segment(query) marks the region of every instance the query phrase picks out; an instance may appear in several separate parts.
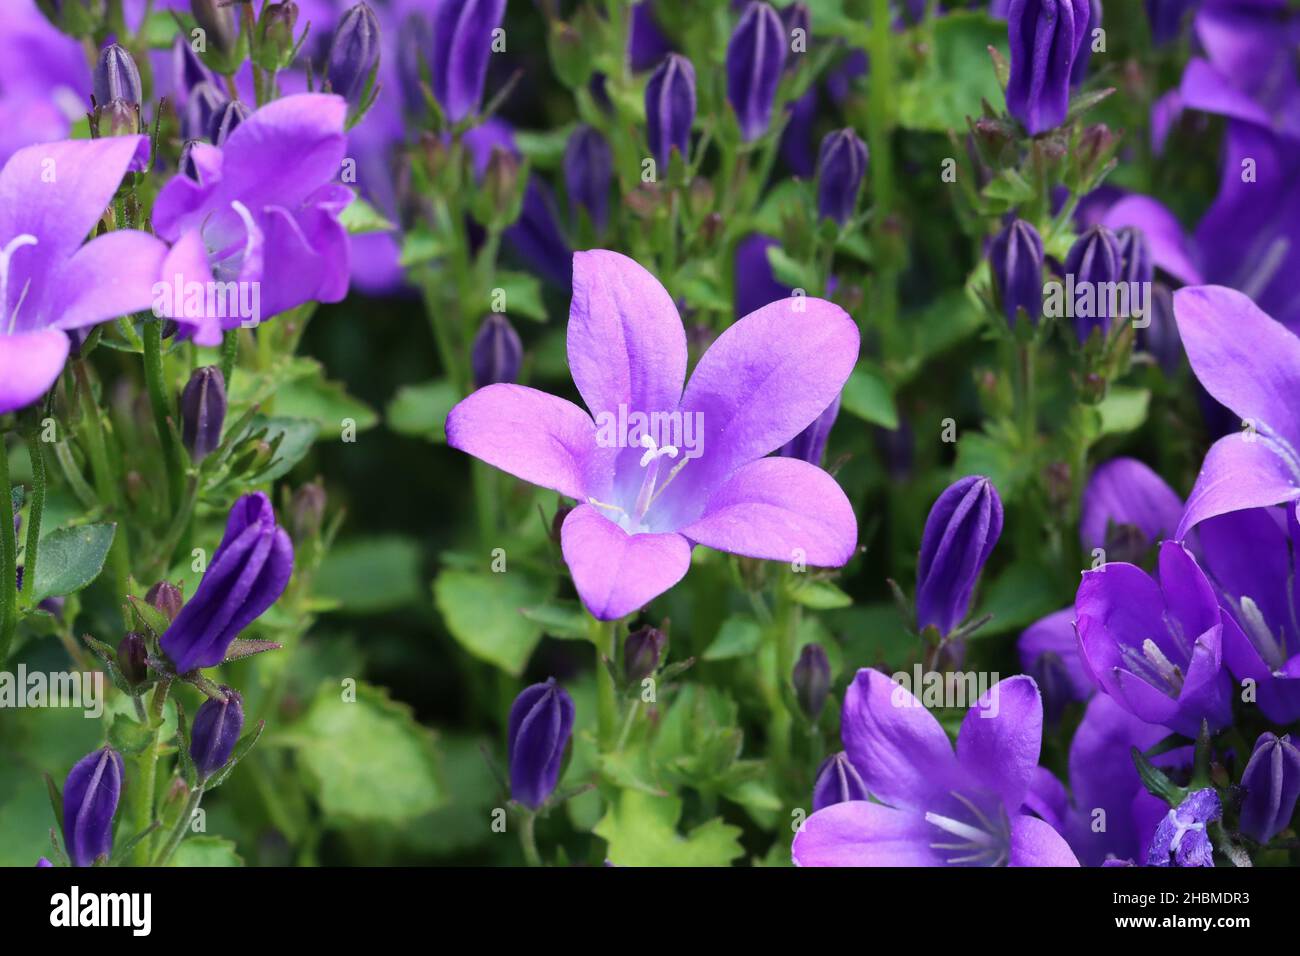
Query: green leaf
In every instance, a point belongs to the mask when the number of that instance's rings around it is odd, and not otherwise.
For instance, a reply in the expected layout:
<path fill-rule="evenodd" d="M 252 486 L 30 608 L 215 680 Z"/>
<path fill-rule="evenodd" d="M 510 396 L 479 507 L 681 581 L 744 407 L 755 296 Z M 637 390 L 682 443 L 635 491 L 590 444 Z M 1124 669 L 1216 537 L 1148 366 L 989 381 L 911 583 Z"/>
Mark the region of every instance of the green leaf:
<path fill-rule="evenodd" d="M 116 525 L 112 523 L 98 523 L 74 527 L 57 529 L 42 539 L 31 600 L 35 603 L 51 596 L 67 595 L 84 588 L 96 579 L 101 571 L 113 540 Z"/>
<path fill-rule="evenodd" d="M 124 714 L 117 714 L 110 726 L 108 737 L 109 743 L 123 754 L 130 755 L 141 753 L 152 743 L 156 735 L 156 730 L 146 727 Z"/>
<path fill-rule="evenodd" d="M 844 387 L 841 397 L 841 406 L 850 413 L 870 423 L 892 430 L 898 428 L 898 415 L 889 385 L 878 373 L 860 365 L 850 375 Z"/>
<path fill-rule="evenodd" d="M 265 429 L 264 441 L 270 444 L 280 439 L 271 467 L 257 473 L 256 477 L 259 482 L 270 482 L 282 477 L 307 455 L 319 431 L 317 423 L 308 419 L 282 417 L 278 416 L 270 418 L 258 414 L 253 418 L 249 429 L 250 433 Z"/>
<path fill-rule="evenodd" d="M 539 279 L 531 274 L 500 270 L 495 275 L 495 286 L 489 293 L 490 297 L 495 296 L 495 289 L 500 289 L 504 294 L 504 301 L 500 303 L 508 315 L 522 317 L 541 322 L 547 321 L 548 315 L 542 296 L 542 285 Z M 485 305 L 489 309 L 498 309 L 498 303 L 490 299 Z"/>
<path fill-rule="evenodd" d="M 921 70 L 898 86 L 897 115 L 899 124 L 907 129 L 932 132 L 965 131 L 967 117 L 981 115 L 983 100 L 999 105 L 1004 98 L 987 48 L 993 46 L 1007 53 L 1007 27 L 984 13 L 954 11 L 932 22 L 932 42 L 926 47 Z"/>
<path fill-rule="evenodd" d="M 549 597 L 547 589 L 520 572 L 491 573 L 444 569 L 433 584 L 436 604 L 454 638 L 472 655 L 495 665 L 515 676 L 520 676 L 544 629 L 520 613 L 520 609 L 539 605 Z"/>
<path fill-rule="evenodd" d="M 755 652 L 761 644 L 762 632 L 757 622 L 745 616 L 733 615 L 724 621 L 715 638 L 702 654 L 702 658 L 707 661 L 723 660 L 747 656 Z"/>
<path fill-rule="evenodd" d="M 397 227 L 369 203 L 357 196 L 347 205 L 339 216 L 339 221 L 351 235 L 395 231 Z"/>
<path fill-rule="evenodd" d="M 1115 386 L 1110 388 L 1106 396 L 1097 408 L 1100 416 L 1099 436 L 1121 434 L 1133 431 L 1141 427 L 1147 419 L 1150 393 L 1147 389 L 1128 386 Z"/>
<path fill-rule="evenodd" d="M 278 416 L 309 420 L 317 425 L 321 438 L 336 439 L 342 436 L 346 423 L 352 423 L 352 430 L 359 432 L 372 428 L 379 423 L 379 416 L 373 408 L 348 394 L 340 383 L 327 380 L 318 375 L 304 378 L 288 383 L 275 394 L 275 410 Z"/>
<path fill-rule="evenodd" d="M 344 699 L 338 687 L 323 686 L 302 718 L 289 729 L 298 757 L 310 780 L 326 817 L 337 822 L 395 822 L 430 813 L 445 802 L 433 732 L 415 722 L 409 708 L 390 699 L 385 691 L 359 682 L 354 703 Z"/>
<path fill-rule="evenodd" d="M 715 818 L 703 824 L 684 836 L 678 833 L 677 825 L 682 813 L 682 801 L 674 797 L 650 795 L 642 790 L 621 790 L 618 799 L 610 804 L 605 815 L 593 831 L 608 842 L 607 858 L 617 866 L 726 866 L 744 854 L 738 838 L 742 831 Z"/>
<path fill-rule="evenodd" d="M 524 617 L 540 626 L 545 634 L 561 639 L 585 639 L 589 637 L 588 623 L 589 619 L 585 611 L 577 601 L 552 601 L 535 607 L 520 608 L 520 612 Z"/>
<path fill-rule="evenodd" d="M 422 597 L 421 552 L 419 544 L 412 539 L 394 535 L 346 540 L 333 547 L 317 571 L 314 588 L 316 594 L 339 602 L 339 612 L 355 614 L 371 614 L 416 603 Z"/>
<path fill-rule="evenodd" d="M 788 592 L 792 600 L 804 606 L 817 610 L 827 610 L 845 608 L 853 603 L 851 597 L 830 581 L 807 578 L 801 582 L 791 582 L 788 586 Z"/>
<path fill-rule="evenodd" d="M 986 422 L 987 432 L 964 432 L 958 435 L 955 471 L 958 476 L 983 475 L 989 477 L 1003 500 L 1016 498 L 1021 487 L 1031 475 L 1032 461 L 1019 447 L 1019 441 L 1010 423 Z"/>
<path fill-rule="evenodd" d="M 901 323 L 903 328 L 910 331 L 910 343 L 905 353 L 907 358 L 895 367 L 891 366 L 891 378 L 896 387 L 906 383 L 918 373 L 929 359 L 946 351 L 971 336 L 983 324 L 983 318 L 978 308 L 964 290 L 953 290 L 941 296 L 917 312 L 908 314 Z"/>
<path fill-rule="evenodd" d="M 389 428 L 401 434 L 422 438 L 438 443 L 445 443 L 445 422 L 450 409 L 460 400 L 460 395 L 451 383 L 441 378 L 423 383 L 401 387 L 386 408 L 385 415 Z"/>
<path fill-rule="evenodd" d="M 1022 629 L 1040 618 L 1060 609 L 1060 604 L 1052 598 L 1057 587 L 1050 570 L 1042 561 L 1020 561 L 1005 569 L 988 587 L 983 600 L 972 620 L 991 613 L 993 619 L 974 632 L 970 639 L 977 640 Z"/>
<path fill-rule="evenodd" d="M 235 843 L 223 837 L 207 835 L 191 835 L 184 840 L 176 850 L 169 864 L 174 867 L 243 867 L 244 862 L 237 852 Z"/>

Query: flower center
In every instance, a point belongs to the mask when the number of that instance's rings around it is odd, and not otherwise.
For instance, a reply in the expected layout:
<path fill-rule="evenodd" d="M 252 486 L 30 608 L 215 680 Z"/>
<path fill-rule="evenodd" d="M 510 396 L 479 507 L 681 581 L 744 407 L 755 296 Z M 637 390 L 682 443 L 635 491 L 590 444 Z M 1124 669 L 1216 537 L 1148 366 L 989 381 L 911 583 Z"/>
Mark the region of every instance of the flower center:
<path fill-rule="evenodd" d="M 1189 832 L 1203 832 L 1206 828 L 1206 823 L 1197 821 L 1186 823 L 1181 820 L 1176 809 L 1169 809 L 1168 814 L 1168 819 L 1175 829 L 1175 833 L 1170 844 L 1170 854 L 1176 854 L 1185 835 Z"/>
<path fill-rule="evenodd" d="M 30 287 L 30 279 L 26 282 L 12 310 L 6 318 L 5 313 L 8 307 L 10 262 L 19 248 L 38 245 L 38 239 L 30 234 L 19 234 L 0 250 L 0 324 L 6 328 L 6 334 L 11 335 L 15 334 L 18 315 Z"/>
<path fill-rule="evenodd" d="M 944 852 L 946 865 L 1002 866 L 1008 861 L 1010 836 L 1009 825 L 1004 814 L 999 812 L 996 819 L 992 819 L 971 800 L 962 794 L 952 790 L 951 795 L 968 809 L 973 819 L 966 821 L 932 812 L 925 812 L 925 820 L 945 833 L 959 839 L 955 841 L 931 842 L 930 848 Z"/>

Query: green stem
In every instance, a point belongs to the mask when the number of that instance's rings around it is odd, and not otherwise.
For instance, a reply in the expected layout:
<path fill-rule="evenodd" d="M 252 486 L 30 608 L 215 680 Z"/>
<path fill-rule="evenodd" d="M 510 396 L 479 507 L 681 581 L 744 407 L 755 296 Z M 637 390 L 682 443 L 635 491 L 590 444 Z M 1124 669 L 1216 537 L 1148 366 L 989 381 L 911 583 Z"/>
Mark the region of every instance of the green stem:
<path fill-rule="evenodd" d="M 1018 354 L 1019 376 L 1021 384 L 1020 407 L 1020 422 L 1025 452 L 1031 451 L 1035 442 L 1036 431 L 1035 382 L 1036 348 L 1034 342 L 1023 342 L 1018 345 Z"/>
<path fill-rule="evenodd" d="M 639 697 L 633 700 L 629 708 L 615 747 L 615 752 L 620 752 L 624 749 L 639 710 L 641 701 Z"/>
<path fill-rule="evenodd" d="M 16 577 L 16 538 L 14 528 L 14 516 L 7 449 L 0 435 L 0 496 L 4 497 L 0 505 L 0 592 L 4 597 L 3 606 L 0 610 L 0 666 L 7 660 L 16 628 L 18 595 Z"/>
<path fill-rule="evenodd" d="M 222 372 L 228 395 L 230 390 L 238 352 L 238 329 L 231 329 L 224 332 L 221 349 L 220 368 Z"/>
<path fill-rule="evenodd" d="M 589 632 L 596 651 L 596 667 L 598 734 L 599 749 L 602 753 L 610 750 L 618 728 L 618 705 L 614 680 L 605 660 L 613 661 L 615 656 L 615 622 L 603 622 L 592 618 L 589 625 Z"/>
<path fill-rule="evenodd" d="M 96 494 L 101 504 L 118 524 L 109 553 L 109 559 L 118 600 L 129 592 L 130 561 L 127 530 L 121 523 L 125 510 L 120 490 L 114 479 L 109 463 L 100 409 L 94 398 L 85 361 L 80 359 L 72 364 L 80 397 L 83 418 L 81 436 L 91 463 Z M 129 614 L 124 611 L 124 619 L 129 626 Z"/>
<path fill-rule="evenodd" d="M 200 805 L 204 792 L 203 784 L 201 783 L 192 790 L 186 803 L 168 838 L 153 865 L 159 867 L 165 866 L 183 839 L 191 824 L 194 815 Z"/>
<path fill-rule="evenodd" d="M 471 465 L 476 511 L 483 546 L 490 549 L 494 544 L 499 526 L 499 490 L 498 471 L 480 460 L 472 460 Z"/>
<path fill-rule="evenodd" d="M 873 284 L 875 313 L 887 344 L 892 341 L 896 324 L 897 298 L 897 265 L 895 261 L 896 238 L 891 234 L 894 203 L 894 186 L 891 141 L 893 98 L 895 94 L 893 48 L 896 41 L 891 29 L 890 0 L 871 0 L 871 24 L 868 50 L 871 66 L 867 123 L 874 214 L 872 220 L 873 248 L 877 257 L 876 280 Z"/>
<path fill-rule="evenodd" d="M 527 865 L 531 867 L 539 867 L 543 865 L 536 843 L 535 830 L 536 813 L 526 810 L 521 814 L 520 825 L 520 842 Z"/>
<path fill-rule="evenodd" d="M 771 705 L 772 711 L 770 726 L 772 762 L 776 767 L 781 768 L 787 765 L 791 754 L 791 737 L 793 717 L 787 701 L 794 661 L 795 623 L 793 604 L 782 585 L 778 583 L 772 624 L 768 632 L 773 645 L 773 664 Z"/>
<path fill-rule="evenodd" d="M 184 469 L 179 446 L 175 439 L 172 410 L 166 384 L 161 342 L 162 322 L 156 319 L 145 322 L 143 332 L 145 377 L 156 428 L 163 452 L 168 481 L 168 509 L 178 507 L 183 497 Z"/>
<path fill-rule="evenodd" d="M 23 603 L 30 606 L 35 587 L 38 553 L 47 482 L 45 461 L 40 432 L 40 423 L 37 411 L 23 416 L 23 431 L 31 463 L 33 479 L 33 487 L 28 514 L 28 520 L 24 562 L 25 597 Z"/>
<path fill-rule="evenodd" d="M 164 707 L 170 688 L 170 680 L 164 679 L 155 686 L 152 692 L 146 728 L 150 733 L 149 741 L 145 748 L 135 759 L 137 771 L 136 786 L 128 790 L 133 826 L 137 833 L 148 827 L 154 819 L 154 807 L 158 753 L 158 731 L 162 724 Z M 133 851 L 132 860 L 134 866 L 145 866 L 149 864 L 152 839 L 141 840 Z M 190 814 L 186 813 L 182 818 L 188 821 Z"/>

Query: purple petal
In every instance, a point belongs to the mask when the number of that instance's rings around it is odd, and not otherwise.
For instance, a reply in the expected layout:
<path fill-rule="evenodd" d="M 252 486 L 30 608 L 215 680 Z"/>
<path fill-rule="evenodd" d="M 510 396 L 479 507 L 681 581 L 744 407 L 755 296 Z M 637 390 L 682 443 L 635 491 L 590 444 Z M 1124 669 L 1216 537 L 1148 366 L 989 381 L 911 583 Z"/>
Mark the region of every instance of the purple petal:
<path fill-rule="evenodd" d="M 190 229 L 183 233 L 167 253 L 160 270 L 160 281 L 171 285 L 171 296 L 161 295 L 154 312 L 160 317 L 170 318 L 193 329 L 192 335 L 195 343 L 202 346 L 215 347 L 221 343 L 224 322 L 217 316 L 209 316 L 204 308 L 199 316 L 189 316 L 184 306 L 184 291 L 190 282 L 202 283 L 205 290 L 213 278 L 202 236 L 198 229 Z M 179 296 L 181 304 L 176 304 Z"/>
<path fill-rule="evenodd" d="M 873 796 L 898 807 L 924 811 L 947 804 L 950 792 L 967 780 L 945 732 L 931 713 L 905 688 L 880 671 L 860 668 L 845 695 L 841 732 L 845 749 Z"/>
<path fill-rule="evenodd" d="M 1296 476 L 1283 457 L 1277 453 L 1276 446 L 1257 435 L 1252 442 L 1247 432 L 1222 437 L 1211 447 L 1204 460 L 1175 535 L 1181 541 L 1197 523 L 1215 516 L 1246 509 L 1270 506 L 1300 498 L 1300 487 L 1296 487 Z"/>
<path fill-rule="evenodd" d="M 804 562 L 817 567 L 841 567 L 851 558 L 856 547 L 857 528 L 852 506 L 835 480 L 823 470 L 798 459 L 769 457 L 757 460 L 736 470 L 710 497 L 702 518 L 678 530 L 690 540 L 722 551 L 776 561 L 793 561 L 802 556 Z"/>
<path fill-rule="evenodd" d="M 5 413 L 25 407 L 38 399 L 53 385 L 63 368 L 70 348 L 68 336 L 62 331 L 51 329 L 10 335 L 0 335 L 0 413 Z"/>
<path fill-rule="evenodd" d="M 1205 59 L 1193 58 L 1187 64 L 1179 89 L 1184 108 L 1223 115 L 1228 117 L 1266 126 L 1271 125 L 1272 120 L 1267 110 L 1244 92 L 1234 87 L 1229 79 Z"/>
<path fill-rule="evenodd" d="M 1046 655 L 1052 655 L 1065 681 L 1062 694 L 1073 700 L 1086 700 L 1095 692 L 1096 686 L 1081 658 L 1077 636 L 1074 629 L 1075 608 L 1069 607 L 1038 620 L 1023 632 L 1017 645 L 1021 667 L 1035 677 L 1045 698 L 1045 706 L 1051 703 L 1051 693 L 1043 684 L 1045 674 L 1056 674 L 1057 670 L 1047 668 L 1043 660 Z"/>
<path fill-rule="evenodd" d="M 1079 862 L 1066 841 L 1051 825 L 1036 817 L 1021 814 L 1011 820 L 1011 843 L 1009 865 L 1017 867 L 1078 867 Z"/>
<path fill-rule="evenodd" d="M 1156 266 L 1184 283 L 1198 284 L 1204 281 L 1193 260 L 1193 253 L 1185 233 L 1172 212 L 1156 200 L 1146 196 L 1134 195 L 1122 198 L 1109 209 L 1103 218 L 1103 224 L 1115 231 L 1129 226 L 1142 231 Z"/>
<path fill-rule="evenodd" d="M 982 788 L 999 794 L 1008 813 L 1015 814 L 1023 803 L 1038 763 L 1042 736 L 1043 710 L 1039 690 L 1031 678 L 1021 675 L 1002 680 L 985 692 L 963 719 L 956 746 L 957 759 L 965 770 Z"/>
<path fill-rule="evenodd" d="M 615 620 L 636 610 L 671 588 L 684 577 L 690 565 L 691 545 L 683 536 L 673 533 L 658 534 L 648 533 L 630 535 L 591 505 L 583 504 L 571 511 L 562 525 L 561 548 L 578 594 L 588 611 L 599 620 Z"/>
<path fill-rule="evenodd" d="M 597 447 L 594 423 L 584 411 L 572 403 L 532 388 L 510 384 L 493 384 L 475 392 L 451 409 L 446 422 L 447 443 L 523 480 L 583 501 L 589 496 L 600 498 L 609 482 L 608 472 L 602 476 L 602 466 L 608 467 L 609 455 Z"/>
<path fill-rule="evenodd" d="M 458 3 L 444 2 L 437 5 L 434 11 L 434 47 L 430 61 L 433 71 L 434 92 L 443 111 L 452 123 L 458 122 L 477 110 L 483 91 L 493 44 L 493 31 L 500 25 L 506 6 L 505 0 L 464 0 Z"/>
<path fill-rule="evenodd" d="M 1040 766 L 1034 769 L 1029 790 L 1024 797 L 1023 809 L 1041 818 L 1060 833 L 1065 833 L 1068 822 L 1069 806 L 1069 795 L 1064 784 L 1049 770 Z"/>
<path fill-rule="evenodd" d="M 707 494 L 739 467 L 779 449 L 814 421 L 840 393 L 856 361 L 860 337 L 855 322 L 839 307 L 820 299 L 797 296 L 768 304 L 726 329 L 705 353 L 692 373 L 681 402 L 683 412 L 702 414 L 704 455 L 684 469 L 671 492 L 702 507 Z"/>
<path fill-rule="evenodd" d="M 92 240 L 76 252 L 57 274 L 55 293 L 48 311 L 55 327 L 66 330 L 83 328 L 106 320 L 150 309 L 155 297 L 154 290 L 168 248 L 159 240 L 143 232 L 124 230 L 109 233 Z"/>
<path fill-rule="evenodd" d="M 1092 474 L 1082 495 L 1080 533 L 1084 549 L 1107 548 L 1107 529 L 1109 525 L 1136 527 L 1141 531 L 1148 546 L 1166 538 L 1176 530 L 1184 506 L 1176 493 L 1146 464 L 1131 458 L 1115 458 L 1101 465 Z"/>
<path fill-rule="evenodd" d="M 941 834 L 920 812 L 901 810 L 864 801 L 852 801 L 834 805 L 818 811 L 805 820 L 795 835 L 792 847 L 792 859 L 797 866 L 847 867 L 890 866 L 900 867 L 943 866 L 945 861 L 929 846 Z"/>

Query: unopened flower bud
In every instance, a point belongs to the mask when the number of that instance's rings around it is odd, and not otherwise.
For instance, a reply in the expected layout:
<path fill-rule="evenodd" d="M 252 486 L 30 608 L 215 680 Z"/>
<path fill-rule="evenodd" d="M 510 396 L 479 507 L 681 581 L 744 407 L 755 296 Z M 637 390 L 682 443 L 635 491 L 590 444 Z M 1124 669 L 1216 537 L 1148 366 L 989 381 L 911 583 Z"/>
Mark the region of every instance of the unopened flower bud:
<path fill-rule="evenodd" d="M 147 603 L 167 616 L 169 620 L 174 620 L 185 603 L 181 590 L 174 584 L 166 580 L 155 583 L 148 591 L 145 599 Z"/>
<path fill-rule="evenodd" d="M 780 18 L 770 4 L 752 1 L 746 7 L 729 41 L 726 56 L 727 98 L 735 112 L 743 140 L 747 142 L 757 139 L 768 131 L 778 84 L 785 65 L 788 43 Z"/>
<path fill-rule="evenodd" d="M 220 445 L 227 406 L 225 383 L 221 370 L 216 366 L 208 366 L 195 370 L 181 395 L 180 408 L 182 427 L 182 441 L 194 462 L 200 462 Z"/>
<path fill-rule="evenodd" d="M 829 134 L 822 140 L 817 165 L 817 191 L 818 213 L 821 218 L 830 219 L 842 226 L 853 216 L 867 167 L 868 155 L 867 146 L 852 129 L 846 128 Z"/>
<path fill-rule="evenodd" d="M 544 683 L 532 685 L 521 692 L 511 707 L 508 724 L 508 744 L 511 797 L 519 803 L 536 811 L 556 788 L 566 747 L 572 733 L 575 711 L 573 701 L 566 691 L 551 678 Z"/>
<path fill-rule="evenodd" d="M 794 667 L 792 677 L 796 698 L 803 713 L 812 721 L 816 721 L 824 708 L 829 693 L 831 676 L 829 663 L 825 650 L 819 644 L 811 643 L 804 646 Z"/>
<path fill-rule="evenodd" d="M 1242 832 L 1264 845 L 1289 825 L 1300 794 L 1300 753 L 1292 742 L 1289 734 L 1281 737 L 1266 731 L 1257 740 L 1252 754 L 1243 772 L 1241 783 L 1245 791 L 1241 809 L 1240 826 Z"/>
<path fill-rule="evenodd" d="M 504 314 L 493 312 L 485 318 L 473 342 L 471 350 L 471 361 L 476 389 L 499 383 L 513 383 L 517 381 L 523 354 L 522 344 L 519 336 Z"/>
<path fill-rule="evenodd" d="M 624 674 L 627 684 L 633 684 L 651 676 L 657 671 L 667 638 L 661 630 L 646 626 L 630 633 L 624 643 Z"/>
<path fill-rule="evenodd" d="M 103 106 L 118 100 L 138 106 L 142 97 L 142 85 L 139 70 L 130 52 L 119 44 L 113 43 L 104 47 L 100 54 L 93 76 L 94 96 L 97 105 Z"/>
<path fill-rule="evenodd" d="M 220 689 L 225 696 L 225 701 L 210 698 L 204 701 L 195 714 L 191 731 L 190 754 L 200 778 L 206 777 L 224 766 L 229 760 L 239 739 L 244 721 L 242 698 L 238 692 L 224 686 Z"/>
<path fill-rule="evenodd" d="M 352 105 L 357 105 L 378 68 L 380 55 L 380 26 L 372 9 L 365 3 L 358 3 L 345 12 L 335 32 L 328 56 L 328 78 L 331 91 L 344 97 Z"/>
<path fill-rule="evenodd" d="M 994 238 L 989 248 L 989 263 L 1000 304 L 1009 324 L 1014 328 L 1019 310 L 1024 309 L 1030 323 L 1036 326 L 1041 319 L 1043 310 L 1043 282 L 1042 271 L 1044 256 L 1043 243 L 1036 229 L 1025 220 L 1015 219 Z"/>
<path fill-rule="evenodd" d="M 1059 126 L 1065 119 L 1068 111 L 1072 71 L 1087 37 L 1087 24 L 1090 17 L 1089 0 L 1013 0 L 1008 11 L 1008 30 L 1011 64 L 1006 99 L 1009 112 L 1020 121 L 1032 136 Z"/>
<path fill-rule="evenodd" d="M 82 758 L 68 774 L 62 792 L 64 845 L 71 864 L 78 867 L 89 867 L 99 858 L 111 854 L 113 839 L 113 819 L 120 798 L 124 767 L 121 755 L 110 747 L 104 747 Z"/>
<path fill-rule="evenodd" d="M 945 490 L 932 507 L 926 521 L 918 564 L 916 601 L 917 623 L 921 629 L 933 624 L 944 637 L 952 632 L 965 616 L 979 575 L 1001 533 L 1003 522 L 1003 506 L 991 479 L 981 476 L 970 476 L 959 480 Z"/>
<path fill-rule="evenodd" d="M 136 632 L 126 632 L 117 649 L 117 662 L 119 670 L 127 683 L 133 686 L 140 684 L 147 678 L 147 648 L 143 636 Z"/>
<path fill-rule="evenodd" d="M 648 144 L 661 176 L 666 174 L 672 149 L 676 148 L 685 159 L 689 157 L 690 134 L 696 111 L 696 82 L 694 69 L 690 61 L 681 55 L 672 53 L 665 58 L 650 78 L 645 91 L 645 106 Z"/>
<path fill-rule="evenodd" d="M 224 56 L 234 51 L 238 37 L 238 30 L 235 7 L 224 0 L 191 0 L 191 11 L 200 28 L 205 32 L 208 44 Z"/>
<path fill-rule="evenodd" d="M 290 525 L 293 539 L 300 543 L 309 540 L 317 535 L 321 528 L 327 500 L 325 489 L 319 482 L 310 482 L 301 486 L 294 492 L 290 505 Z"/>

